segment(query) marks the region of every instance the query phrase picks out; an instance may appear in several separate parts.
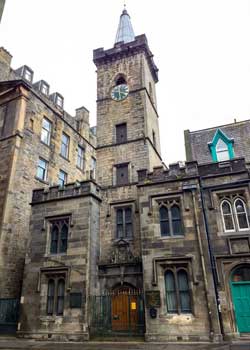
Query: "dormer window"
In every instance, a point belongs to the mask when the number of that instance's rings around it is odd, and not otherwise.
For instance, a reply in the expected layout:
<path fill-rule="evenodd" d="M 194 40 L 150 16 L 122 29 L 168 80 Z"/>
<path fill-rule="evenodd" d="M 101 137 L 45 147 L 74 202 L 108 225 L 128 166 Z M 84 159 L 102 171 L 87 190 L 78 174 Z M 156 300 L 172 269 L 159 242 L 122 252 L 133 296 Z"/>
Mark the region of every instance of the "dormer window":
<path fill-rule="evenodd" d="M 32 73 L 29 69 L 25 68 L 24 71 L 24 77 L 27 81 L 31 82 L 32 80 Z"/>
<path fill-rule="evenodd" d="M 63 98 L 59 95 L 57 93 L 56 98 L 56 104 L 58 107 L 63 109 Z"/>
<path fill-rule="evenodd" d="M 49 86 L 43 82 L 42 81 L 40 89 L 43 94 L 47 96 L 48 96 L 49 92 Z"/>
<path fill-rule="evenodd" d="M 234 158 L 234 151 L 233 146 L 234 140 L 229 138 L 219 129 L 218 129 L 215 134 L 212 142 L 208 144 L 212 157 L 213 161 L 216 162 L 220 162 L 229 160 Z"/>

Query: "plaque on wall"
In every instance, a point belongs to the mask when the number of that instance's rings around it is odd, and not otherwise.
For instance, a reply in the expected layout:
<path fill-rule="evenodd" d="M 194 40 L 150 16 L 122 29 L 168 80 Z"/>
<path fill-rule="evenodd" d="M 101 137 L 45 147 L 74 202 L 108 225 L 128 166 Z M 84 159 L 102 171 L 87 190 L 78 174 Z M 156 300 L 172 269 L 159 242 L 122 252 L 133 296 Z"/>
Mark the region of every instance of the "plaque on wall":
<path fill-rule="evenodd" d="M 145 292 L 146 298 L 146 306 L 147 308 L 151 308 L 160 307 L 161 305 L 160 295 L 160 291 L 147 291 Z"/>
<path fill-rule="evenodd" d="M 81 308 L 82 304 L 82 293 L 70 293 L 70 308 Z"/>
<path fill-rule="evenodd" d="M 247 238 L 239 238 L 237 239 L 230 239 L 230 246 L 232 254 L 249 253 L 250 251 L 249 243 L 249 239 Z"/>

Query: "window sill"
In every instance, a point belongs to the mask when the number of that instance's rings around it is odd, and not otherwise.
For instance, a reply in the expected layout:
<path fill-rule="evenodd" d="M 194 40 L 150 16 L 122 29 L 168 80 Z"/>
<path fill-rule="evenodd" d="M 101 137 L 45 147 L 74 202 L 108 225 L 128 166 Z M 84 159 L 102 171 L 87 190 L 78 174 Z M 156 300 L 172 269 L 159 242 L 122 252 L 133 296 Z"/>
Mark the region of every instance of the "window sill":
<path fill-rule="evenodd" d="M 51 150 L 51 143 L 49 144 L 46 143 L 41 140 L 40 139 L 40 143 L 45 146 L 49 149 Z"/>
<path fill-rule="evenodd" d="M 69 158 L 64 157 L 62 154 L 59 154 L 61 158 L 62 158 L 67 161 L 70 162 Z"/>
<path fill-rule="evenodd" d="M 55 254 L 51 253 L 47 253 L 49 254 L 45 254 L 44 257 L 47 258 L 58 258 L 59 260 L 63 257 L 67 256 L 67 253 L 53 253 Z"/>
<path fill-rule="evenodd" d="M 36 180 L 44 184 L 49 185 L 49 182 L 45 180 L 38 178 L 40 177 L 35 176 L 35 180 Z"/>
<path fill-rule="evenodd" d="M 191 320 L 191 319 L 193 320 L 194 319 L 194 315 L 191 313 L 166 313 L 168 312 L 160 314 L 159 313 L 159 318 L 165 318 L 169 319 L 176 318 L 187 318 L 187 320 Z"/>
<path fill-rule="evenodd" d="M 248 230 L 234 231 L 227 232 L 221 231 L 217 232 L 217 235 L 223 237 L 223 236 L 226 237 L 234 236 L 235 237 L 250 235 L 250 229 L 246 229 Z"/>
<path fill-rule="evenodd" d="M 185 238 L 185 237 L 184 233 L 183 235 L 166 236 L 157 236 L 157 238 L 162 240 L 177 239 L 181 239 Z"/>
<path fill-rule="evenodd" d="M 59 319 L 63 319 L 63 315 L 46 315 L 44 316 L 40 316 L 40 321 L 45 322 L 54 322 Z"/>

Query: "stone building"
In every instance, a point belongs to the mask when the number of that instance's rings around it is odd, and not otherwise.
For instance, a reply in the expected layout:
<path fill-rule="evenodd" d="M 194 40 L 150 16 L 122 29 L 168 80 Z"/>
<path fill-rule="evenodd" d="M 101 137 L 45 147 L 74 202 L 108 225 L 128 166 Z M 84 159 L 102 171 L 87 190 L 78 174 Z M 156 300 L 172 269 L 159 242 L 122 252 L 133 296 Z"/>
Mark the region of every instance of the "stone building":
<path fill-rule="evenodd" d="M 139 335 L 150 341 L 204 341 L 219 342 L 225 339 L 236 339 L 249 333 L 250 255 L 249 196 L 248 121 L 193 132 L 185 131 L 187 162 L 166 165 L 161 160 L 158 114 L 155 85 L 158 81 L 158 72 L 145 35 L 135 36 L 128 13 L 125 8 L 121 16 L 114 47 L 107 50 L 101 48 L 94 50 L 93 59 L 97 69 L 97 115 L 96 138 L 89 126 L 87 109 L 77 109 L 75 118 L 70 116 L 63 110 L 63 97 L 57 93 L 49 95 L 49 85 L 42 80 L 32 84 L 33 71 L 26 65 L 15 71 L 10 68 L 11 55 L 4 49 L 0 49 L 0 135 L 0 147 L 6 152 L 0 160 L 1 214 L 1 297 L 18 299 L 21 281 L 22 286 L 17 334 L 22 337 L 57 340 L 86 340 L 93 336 Z M 22 273 L 25 252 L 24 276 Z M 94 172 L 95 159 L 98 166 Z"/>
<path fill-rule="evenodd" d="M 5 4 L 5 0 L 0 0 L 0 23 L 1 21 L 1 20 L 4 8 Z"/>
<path fill-rule="evenodd" d="M 82 181 L 89 179 L 95 157 L 95 135 L 90 131 L 88 111 L 83 107 L 76 110 L 76 116 L 72 117 L 63 110 L 63 97 L 58 93 L 49 94 L 49 84 L 42 80 L 33 84 L 33 72 L 28 66 L 24 66 L 14 71 L 11 67 L 11 56 L 5 49 L 0 48 L 0 89 L 1 93 L 0 100 L 0 186 L 1 190 L 0 195 L 0 298 L 16 298 L 20 296 L 24 261 L 29 233 L 30 204 L 32 196 L 32 189 L 52 185 L 63 187 L 68 182 Z"/>

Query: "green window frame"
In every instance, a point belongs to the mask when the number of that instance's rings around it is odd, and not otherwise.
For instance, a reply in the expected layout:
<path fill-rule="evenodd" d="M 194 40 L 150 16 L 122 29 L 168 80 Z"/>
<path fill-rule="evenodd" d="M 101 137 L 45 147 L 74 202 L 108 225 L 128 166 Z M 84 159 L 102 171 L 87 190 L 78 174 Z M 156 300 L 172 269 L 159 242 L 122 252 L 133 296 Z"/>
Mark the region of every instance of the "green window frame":
<path fill-rule="evenodd" d="M 233 144 L 234 146 L 234 140 L 229 138 L 225 135 L 221 129 L 217 129 L 212 141 L 208 145 L 212 158 L 213 162 L 215 162 L 224 161 L 219 159 L 220 153 L 225 151 L 226 150 L 222 148 L 224 143 L 226 148 L 227 146 L 228 156 L 228 160 L 230 160 L 234 158 L 235 157 Z"/>

